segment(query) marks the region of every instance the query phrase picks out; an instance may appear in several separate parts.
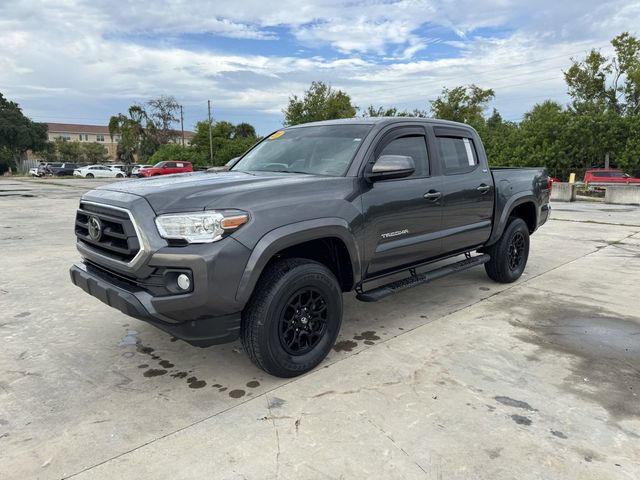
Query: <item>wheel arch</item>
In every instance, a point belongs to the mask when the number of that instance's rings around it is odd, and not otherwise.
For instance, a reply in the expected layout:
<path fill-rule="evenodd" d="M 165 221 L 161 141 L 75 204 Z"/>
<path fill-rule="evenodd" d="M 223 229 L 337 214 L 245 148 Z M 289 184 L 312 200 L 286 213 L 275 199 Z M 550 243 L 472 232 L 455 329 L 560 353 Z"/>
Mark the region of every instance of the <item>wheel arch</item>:
<path fill-rule="evenodd" d="M 245 268 L 236 293 L 236 299 L 241 302 L 248 301 L 258 280 L 269 263 L 280 258 L 305 258 L 316 261 L 325 265 L 332 271 L 338 280 L 343 291 L 350 291 L 361 279 L 361 268 L 359 250 L 355 238 L 349 229 L 345 220 L 338 218 L 323 218 L 286 225 L 273 230 L 262 237 L 255 246 Z"/>
<path fill-rule="evenodd" d="M 538 223 L 538 211 L 536 199 L 532 192 L 524 192 L 509 199 L 502 210 L 500 215 L 495 224 L 490 238 L 485 245 L 488 246 L 498 241 L 504 231 L 511 216 L 515 216 L 524 220 L 531 234 L 536 230 Z"/>

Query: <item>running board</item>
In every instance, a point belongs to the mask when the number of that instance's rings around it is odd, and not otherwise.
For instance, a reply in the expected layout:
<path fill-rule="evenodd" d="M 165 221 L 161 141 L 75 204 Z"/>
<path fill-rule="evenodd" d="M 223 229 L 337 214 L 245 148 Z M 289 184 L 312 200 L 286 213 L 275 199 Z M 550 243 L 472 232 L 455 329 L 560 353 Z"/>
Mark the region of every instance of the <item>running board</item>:
<path fill-rule="evenodd" d="M 464 260 L 441 267 L 431 271 L 418 274 L 412 274 L 411 277 L 395 281 L 388 284 L 377 287 L 365 292 L 358 293 L 355 298 L 364 302 L 374 302 L 403 290 L 431 282 L 431 281 L 487 263 L 490 259 L 490 255 L 486 254 L 482 254 L 477 256 L 464 259 Z"/>

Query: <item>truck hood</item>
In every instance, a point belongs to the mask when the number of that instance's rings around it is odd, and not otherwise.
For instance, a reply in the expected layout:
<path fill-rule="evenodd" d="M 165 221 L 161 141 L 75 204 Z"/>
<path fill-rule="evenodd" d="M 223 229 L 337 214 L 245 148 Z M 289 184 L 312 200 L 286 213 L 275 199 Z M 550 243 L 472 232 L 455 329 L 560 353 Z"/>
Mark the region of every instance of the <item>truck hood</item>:
<path fill-rule="evenodd" d="M 138 179 L 113 183 L 99 187 L 95 190 L 105 190 L 135 195 L 145 198 L 157 214 L 184 212 L 216 208 L 243 208 L 238 199 L 242 197 L 242 193 L 250 194 L 267 189 L 279 190 L 308 183 L 320 182 L 329 178 L 310 175 L 270 172 L 232 172 L 198 172 Z M 225 203 L 225 197 L 233 196 L 233 202 Z"/>

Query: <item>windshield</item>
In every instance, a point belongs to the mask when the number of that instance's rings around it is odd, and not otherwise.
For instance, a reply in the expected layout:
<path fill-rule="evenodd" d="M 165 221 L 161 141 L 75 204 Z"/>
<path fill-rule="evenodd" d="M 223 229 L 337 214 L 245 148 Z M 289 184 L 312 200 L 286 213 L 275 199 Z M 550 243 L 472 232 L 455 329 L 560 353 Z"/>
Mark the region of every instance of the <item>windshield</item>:
<path fill-rule="evenodd" d="M 303 127 L 275 132 L 249 152 L 232 167 L 232 171 L 263 171 L 301 173 L 332 176 L 341 176 L 345 174 L 359 146 L 370 129 L 372 125 L 359 125 L 343 124 L 335 125 Z"/>
<path fill-rule="evenodd" d="M 153 164 L 153 168 L 160 168 L 164 166 L 166 162 L 162 161 L 160 162 L 159 162 L 154 165 Z"/>

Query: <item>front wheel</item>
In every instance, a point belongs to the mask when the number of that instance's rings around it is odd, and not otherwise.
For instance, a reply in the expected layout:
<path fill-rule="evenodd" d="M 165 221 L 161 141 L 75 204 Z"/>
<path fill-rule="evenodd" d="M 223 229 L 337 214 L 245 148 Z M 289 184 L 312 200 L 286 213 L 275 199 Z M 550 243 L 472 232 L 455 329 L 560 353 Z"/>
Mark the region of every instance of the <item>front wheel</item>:
<path fill-rule="evenodd" d="M 86 178 L 94 178 L 94 175 L 92 173 L 88 173 L 86 176 Z"/>
<path fill-rule="evenodd" d="M 530 241 L 529 240 L 529 230 L 523 219 L 515 218 L 511 218 L 501 237 L 496 243 L 485 249 L 485 252 L 489 254 L 491 258 L 489 262 L 485 263 L 485 269 L 487 274 L 492 280 L 502 283 L 511 283 L 517 280 L 522 274 L 526 266 L 528 258 Z"/>
<path fill-rule="evenodd" d="M 288 378 L 303 374 L 313 369 L 327 356 L 337 337 L 342 322 L 342 292 L 334 275 L 325 265 L 305 259 L 283 259 L 272 263 L 263 273 L 254 290 L 253 294 L 242 315 L 241 341 L 245 350 L 254 364 L 268 373 L 280 377 Z"/>
<path fill-rule="evenodd" d="M 116 178 L 124 178 L 124 174 L 118 173 L 116 176 Z"/>

